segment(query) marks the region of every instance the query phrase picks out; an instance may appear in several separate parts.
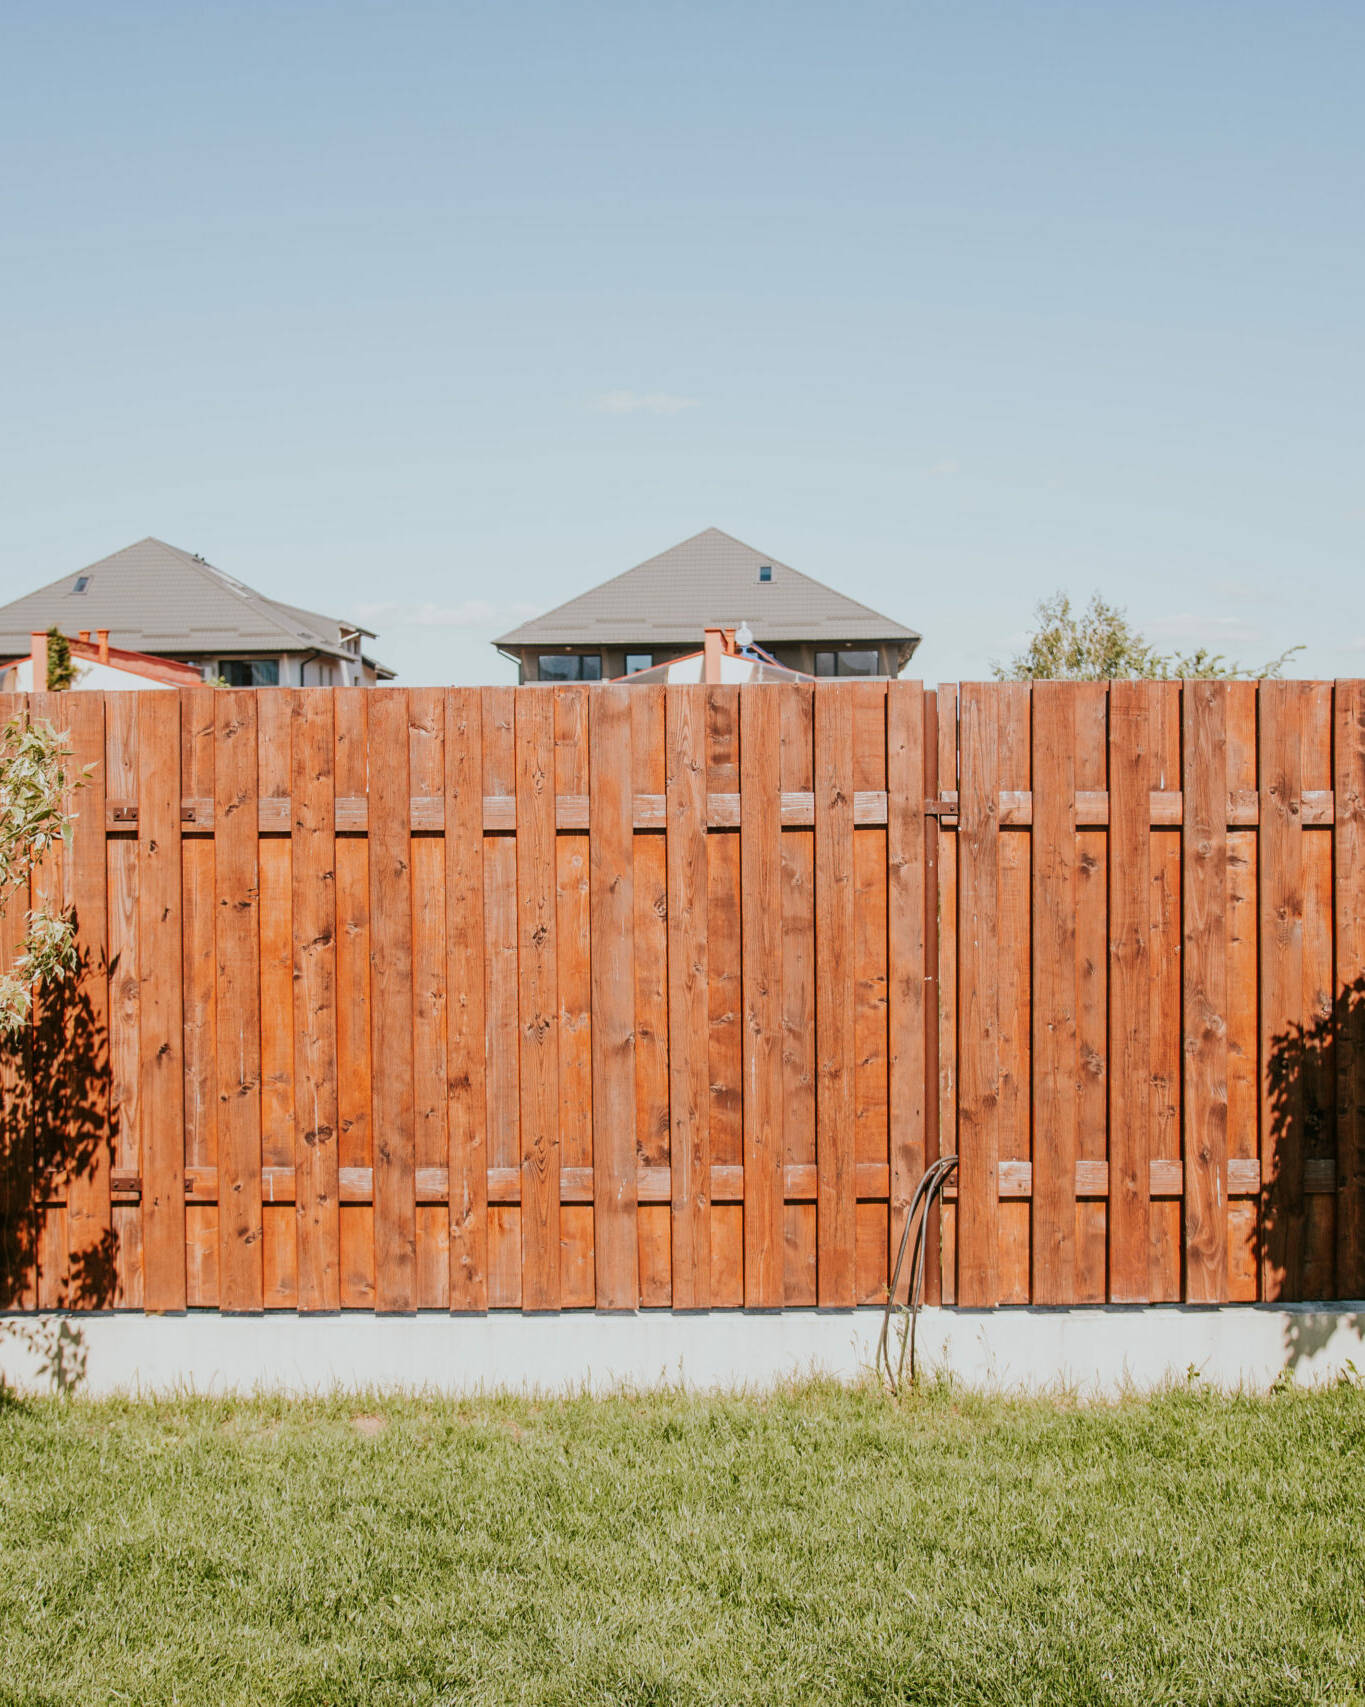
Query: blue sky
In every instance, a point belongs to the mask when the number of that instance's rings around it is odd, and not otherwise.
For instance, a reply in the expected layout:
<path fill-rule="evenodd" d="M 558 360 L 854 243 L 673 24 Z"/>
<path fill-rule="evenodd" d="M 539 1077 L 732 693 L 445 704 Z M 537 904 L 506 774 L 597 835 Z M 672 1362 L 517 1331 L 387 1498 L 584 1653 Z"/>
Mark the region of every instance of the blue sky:
<path fill-rule="evenodd" d="M 1290 3 L 728 4 L 81 4 L 8 8 L 0 67 L 1 597 L 9 598 L 151 532 L 286 600 L 370 619 L 381 655 L 410 683 L 510 679 L 488 642 L 502 628 L 713 524 L 921 629 L 916 672 L 931 680 L 981 675 L 1020 640 L 1039 597 L 1100 589 L 1165 645 L 1211 644 L 1253 662 L 1303 641 L 1302 674 L 1365 674 L 1365 487 L 1362 451 L 1365 5 Z"/>

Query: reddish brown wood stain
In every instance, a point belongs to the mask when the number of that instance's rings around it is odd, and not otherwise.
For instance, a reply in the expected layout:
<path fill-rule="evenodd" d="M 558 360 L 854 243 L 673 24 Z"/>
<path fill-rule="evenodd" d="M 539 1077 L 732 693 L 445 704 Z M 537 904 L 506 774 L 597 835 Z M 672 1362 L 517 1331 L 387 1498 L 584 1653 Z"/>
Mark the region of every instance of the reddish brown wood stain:
<path fill-rule="evenodd" d="M 79 1111 L 44 1078 L 62 1005 L 47 995 L 6 1064 L 0 1227 L 4 1304 L 175 1310 L 844 1307 L 881 1298 L 910 1197 L 928 1159 L 956 1149 L 961 1172 L 932 1228 L 928 1295 L 973 1305 L 1358 1296 L 1365 1268 L 1365 683 L 974 684 L 927 693 L 915 683 L 753 687 L 247 691 L 12 697 L 0 711 L 50 717 L 90 767 L 72 841 L 35 871 L 31 901 L 74 904 L 84 957 L 79 985 L 90 1061 Z M 0 921 L 0 947 L 17 947 L 14 907 Z"/>

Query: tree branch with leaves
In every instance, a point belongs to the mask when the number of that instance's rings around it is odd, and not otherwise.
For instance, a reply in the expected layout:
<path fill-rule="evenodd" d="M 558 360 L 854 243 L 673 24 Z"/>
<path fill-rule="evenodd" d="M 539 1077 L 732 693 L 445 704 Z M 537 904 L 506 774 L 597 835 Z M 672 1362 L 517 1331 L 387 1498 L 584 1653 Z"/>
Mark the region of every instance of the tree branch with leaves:
<path fill-rule="evenodd" d="M 86 779 L 69 768 L 72 756 L 65 739 L 49 723 L 22 715 L 0 727 L 0 915 L 29 891 L 29 878 L 51 848 L 70 841 L 72 819 L 69 809 L 70 794 Z M 0 1036 L 15 1034 L 28 1022 L 35 986 L 68 977 L 78 967 L 74 922 L 69 910 L 40 907 L 26 911 L 24 936 L 12 966 L 0 966 Z"/>
<path fill-rule="evenodd" d="M 1037 625 L 1025 648 L 1006 664 L 993 664 L 993 674 L 1000 680 L 1235 679 L 1280 678 L 1289 659 L 1303 647 L 1296 645 L 1260 667 L 1247 667 L 1201 648 L 1189 654 L 1160 654 L 1130 622 L 1125 612 L 1096 593 L 1083 611 L 1074 611 L 1070 597 L 1061 590 L 1036 606 Z"/>

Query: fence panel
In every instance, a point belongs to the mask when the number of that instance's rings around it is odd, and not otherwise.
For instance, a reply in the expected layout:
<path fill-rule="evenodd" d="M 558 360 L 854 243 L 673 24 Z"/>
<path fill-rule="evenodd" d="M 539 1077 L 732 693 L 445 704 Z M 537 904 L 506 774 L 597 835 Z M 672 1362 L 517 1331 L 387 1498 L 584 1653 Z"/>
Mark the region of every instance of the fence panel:
<path fill-rule="evenodd" d="M 72 984 L 47 989 L 0 1057 L 0 1283 L 3 1307 L 419 1310 L 847 1307 L 880 1299 L 912 1192 L 928 1160 L 956 1149 L 960 1174 L 931 1230 L 927 1296 L 967 1306 L 1350 1296 L 1365 1286 L 1365 932 L 1362 916 L 1365 685 L 1355 682 L 828 685 L 657 689 L 231 690 L 10 698 L 0 712 L 51 719 L 93 776 L 76 792 L 73 841 L 47 857 L 0 917 L 0 949 L 14 959 L 30 903 L 73 907 L 82 958 Z"/>

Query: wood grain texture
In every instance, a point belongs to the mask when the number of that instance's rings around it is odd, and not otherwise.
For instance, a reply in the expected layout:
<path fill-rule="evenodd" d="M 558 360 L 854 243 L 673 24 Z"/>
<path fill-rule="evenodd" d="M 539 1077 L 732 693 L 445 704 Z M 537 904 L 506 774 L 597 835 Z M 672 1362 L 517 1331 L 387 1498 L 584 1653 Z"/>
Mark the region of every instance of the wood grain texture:
<path fill-rule="evenodd" d="M 264 1302 L 260 1080 L 261 1076 L 258 837 L 252 809 L 257 795 L 257 701 L 252 690 L 221 690 L 216 699 L 214 882 L 216 908 L 215 949 L 217 1004 L 221 1014 L 216 1045 L 220 1196 L 218 1265 L 221 1309 L 228 1312 L 259 1311 Z"/>
<path fill-rule="evenodd" d="M 822 1306 L 851 1307 L 856 1301 L 855 1242 L 855 998 L 854 983 L 853 698 L 846 684 L 822 684 L 816 694 L 814 712 L 817 1069 L 818 1299 Z"/>
<path fill-rule="evenodd" d="M 80 958 L 66 1041 L 70 1066 L 66 1079 L 71 1174 L 68 1189 L 67 1237 L 69 1257 L 68 1303 L 71 1308 L 108 1308 L 113 1302 L 116 1283 L 110 1178 L 112 1165 L 109 1042 L 109 951 L 105 833 L 105 708 L 102 696 L 76 692 L 65 699 L 62 724 L 69 730 L 73 774 L 86 777 L 69 804 L 73 822 L 68 860 L 69 892 Z"/>
<path fill-rule="evenodd" d="M 672 1203 L 672 1288 L 674 1309 L 707 1309 L 711 1302 L 708 970 L 705 688 L 687 685 L 669 694 L 667 708 L 667 829 L 669 1065 Z"/>
<path fill-rule="evenodd" d="M 1032 1302 L 1043 1305 L 1069 1305 L 1076 1301 L 1077 1263 L 1077 1208 L 1075 1186 L 1080 1067 L 1078 1034 L 1076 820 L 1077 691 L 1072 683 L 1036 682 L 1032 688 L 1033 784 L 1032 866 L 1033 878 L 1033 1155 Z"/>
<path fill-rule="evenodd" d="M 1227 956 L 1226 933 L 1227 853 L 1227 688 L 1221 683 L 1189 680 L 1183 684 L 1183 865 L 1184 1241 L 1185 1297 L 1190 1303 L 1220 1303 L 1227 1298 Z"/>
<path fill-rule="evenodd" d="M 556 854 L 557 873 L 556 930 L 558 954 L 560 1133 L 562 1167 L 585 1169 L 590 1187 L 592 1162 L 591 945 L 589 856 L 586 810 L 579 828 L 557 837 Z M 588 709 L 592 688 L 579 685 L 554 687 L 556 791 L 579 796 L 586 806 L 589 784 Z M 585 1201 L 566 1203 L 561 1190 L 560 1228 L 562 1308 L 591 1308 L 595 1299 L 594 1215 L 590 1188 Z"/>
<path fill-rule="evenodd" d="M 911 1198 L 926 1166 L 925 1126 L 929 1084 L 926 1062 L 926 1007 L 925 768 L 924 691 L 921 682 L 892 682 L 887 694 L 888 1025 L 890 1211 L 888 1260 L 895 1260 Z"/>
<path fill-rule="evenodd" d="M 1108 827 L 1110 1028 L 1109 1047 L 1109 1296 L 1116 1303 L 1145 1303 L 1151 1295 L 1151 1206 L 1148 1180 L 1155 1112 L 1153 1104 L 1153 957 L 1151 952 L 1152 864 L 1148 805 L 1154 772 L 1152 715 L 1156 691 L 1148 683 L 1120 681 L 1110 684 L 1109 735 L 1110 822 Z"/>
<path fill-rule="evenodd" d="M 668 1040 L 667 848 L 665 836 L 636 834 L 633 839 L 636 1119 L 638 1157 L 645 1166 L 667 1166 L 670 1142 Z M 662 804 L 666 800 L 665 693 L 661 685 L 639 684 L 631 689 L 632 756 L 631 787 L 636 804 L 644 795 Z M 640 1203 L 636 1213 L 641 1307 L 667 1307 L 671 1301 L 671 1213 L 662 1205 Z M 638 830 L 638 812 L 632 816 Z"/>
<path fill-rule="evenodd" d="M 592 960 L 593 1158 L 597 1308 L 604 1311 L 634 1311 L 639 1305 L 637 1218 L 635 1079 L 633 1053 L 635 971 L 634 966 L 633 830 L 630 793 L 631 755 L 630 688 L 606 685 L 595 691 L 589 703 L 590 780 L 590 861 Z"/>
<path fill-rule="evenodd" d="M 369 783 L 374 819 L 369 833 L 375 1273 L 376 1307 L 382 1311 L 402 1312 L 417 1309 L 414 1096 L 413 1069 L 412 918 L 408 703 L 404 690 L 384 689 L 371 692 L 368 721 Z"/>
<path fill-rule="evenodd" d="M 1302 820 L 1305 685 L 1294 681 L 1265 681 L 1260 687 L 1259 748 L 1260 825 L 1259 844 L 1261 1125 L 1264 1192 L 1262 1258 L 1262 1295 L 1269 1301 L 1302 1297 L 1306 1223 L 1303 1171 L 1305 1153 L 1306 1084 L 1302 1052 L 1304 1041 L 1304 946 L 1305 874 Z"/>
<path fill-rule="evenodd" d="M 784 1292 L 784 1237 L 781 1112 L 782 1107 L 780 818 L 777 809 L 780 742 L 779 700 L 768 685 L 740 689 L 741 828 L 740 833 L 743 1033 L 743 1127 L 745 1183 L 744 1224 L 744 1300 L 747 1308 L 780 1308 Z"/>
<path fill-rule="evenodd" d="M 180 702 L 176 694 L 147 694 L 139 709 L 138 756 L 139 845 L 138 922 L 141 969 L 140 1020 L 141 1100 L 145 1124 L 142 1147 L 143 1198 L 144 1306 L 152 1312 L 177 1312 L 186 1309 L 181 900 L 181 778 Z"/>
<path fill-rule="evenodd" d="M 1333 714 L 1335 815 L 1334 831 L 1336 971 L 1333 1009 L 1336 1035 L 1337 1109 L 1336 1220 L 1336 1296 L 1351 1298 L 1365 1297 L 1365 681 L 1345 680 L 1335 683 Z"/>
<path fill-rule="evenodd" d="M 780 696 L 780 780 L 784 800 L 795 790 L 811 796 L 811 826 L 785 828 L 781 840 L 782 921 L 783 1149 L 785 1165 L 815 1167 L 817 1151 L 816 963 L 814 835 L 814 687 L 802 686 Z M 787 1307 L 813 1307 L 817 1302 L 817 1204 L 787 1202 L 784 1213 L 784 1302 Z"/>
<path fill-rule="evenodd" d="M 138 922 L 138 839 L 135 827 L 109 836 L 106 848 L 109 887 L 108 916 L 110 939 L 110 1062 L 114 1168 L 139 1169 L 141 1156 L 141 1108 L 140 1025 L 141 979 Z M 138 694 L 118 693 L 106 699 L 106 799 L 136 799 L 138 791 Z M 116 1307 L 140 1308 L 143 1296 L 142 1253 L 142 1204 L 114 1204 Z"/>
<path fill-rule="evenodd" d="M 520 1111 L 522 1198 L 522 1308 L 528 1310 L 558 1310 L 560 1302 L 558 1019 L 554 791 L 554 703 L 551 694 L 520 695 L 516 711 L 518 967 L 520 1052 Z"/>
<path fill-rule="evenodd" d="M 998 992 L 999 828 L 999 755 L 996 695 L 985 684 L 963 683 L 960 692 L 960 813 L 957 837 L 958 880 L 958 1105 L 959 1187 L 956 1230 L 958 1304 L 969 1307 L 991 1307 L 998 1302 L 998 1165 L 1000 1158 L 1000 1081 Z"/>
<path fill-rule="evenodd" d="M 1077 1160 L 1098 1163 L 1108 1160 L 1108 903 L 1107 836 L 1103 828 L 1080 823 L 1079 803 L 1084 793 L 1108 789 L 1108 684 L 1086 681 L 1075 686 L 1077 741 L 1075 769 L 1078 826 L 1076 856 L 1077 1033 L 1079 1056 L 1077 1123 Z M 1102 1305 L 1107 1299 L 1107 1204 L 1102 1196 L 1078 1201 L 1076 1221 L 1076 1303 Z"/>
<path fill-rule="evenodd" d="M 292 697 L 292 881 L 293 885 L 296 1228 L 299 1308 L 303 1311 L 334 1311 L 341 1308 L 338 1169 L 337 988 L 336 876 L 333 790 L 335 738 L 332 695 L 327 690 L 301 690 Z"/>
<path fill-rule="evenodd" d="M 487 1256 L 488 1252 L 485 1071 L 484 896 L 482 694 L 475 688 L 453 688 L 445 696 L 446 906 L 450 1198 L 450 1306 L 453 1312 L 482 1312 L 488 1308 Z"/>

